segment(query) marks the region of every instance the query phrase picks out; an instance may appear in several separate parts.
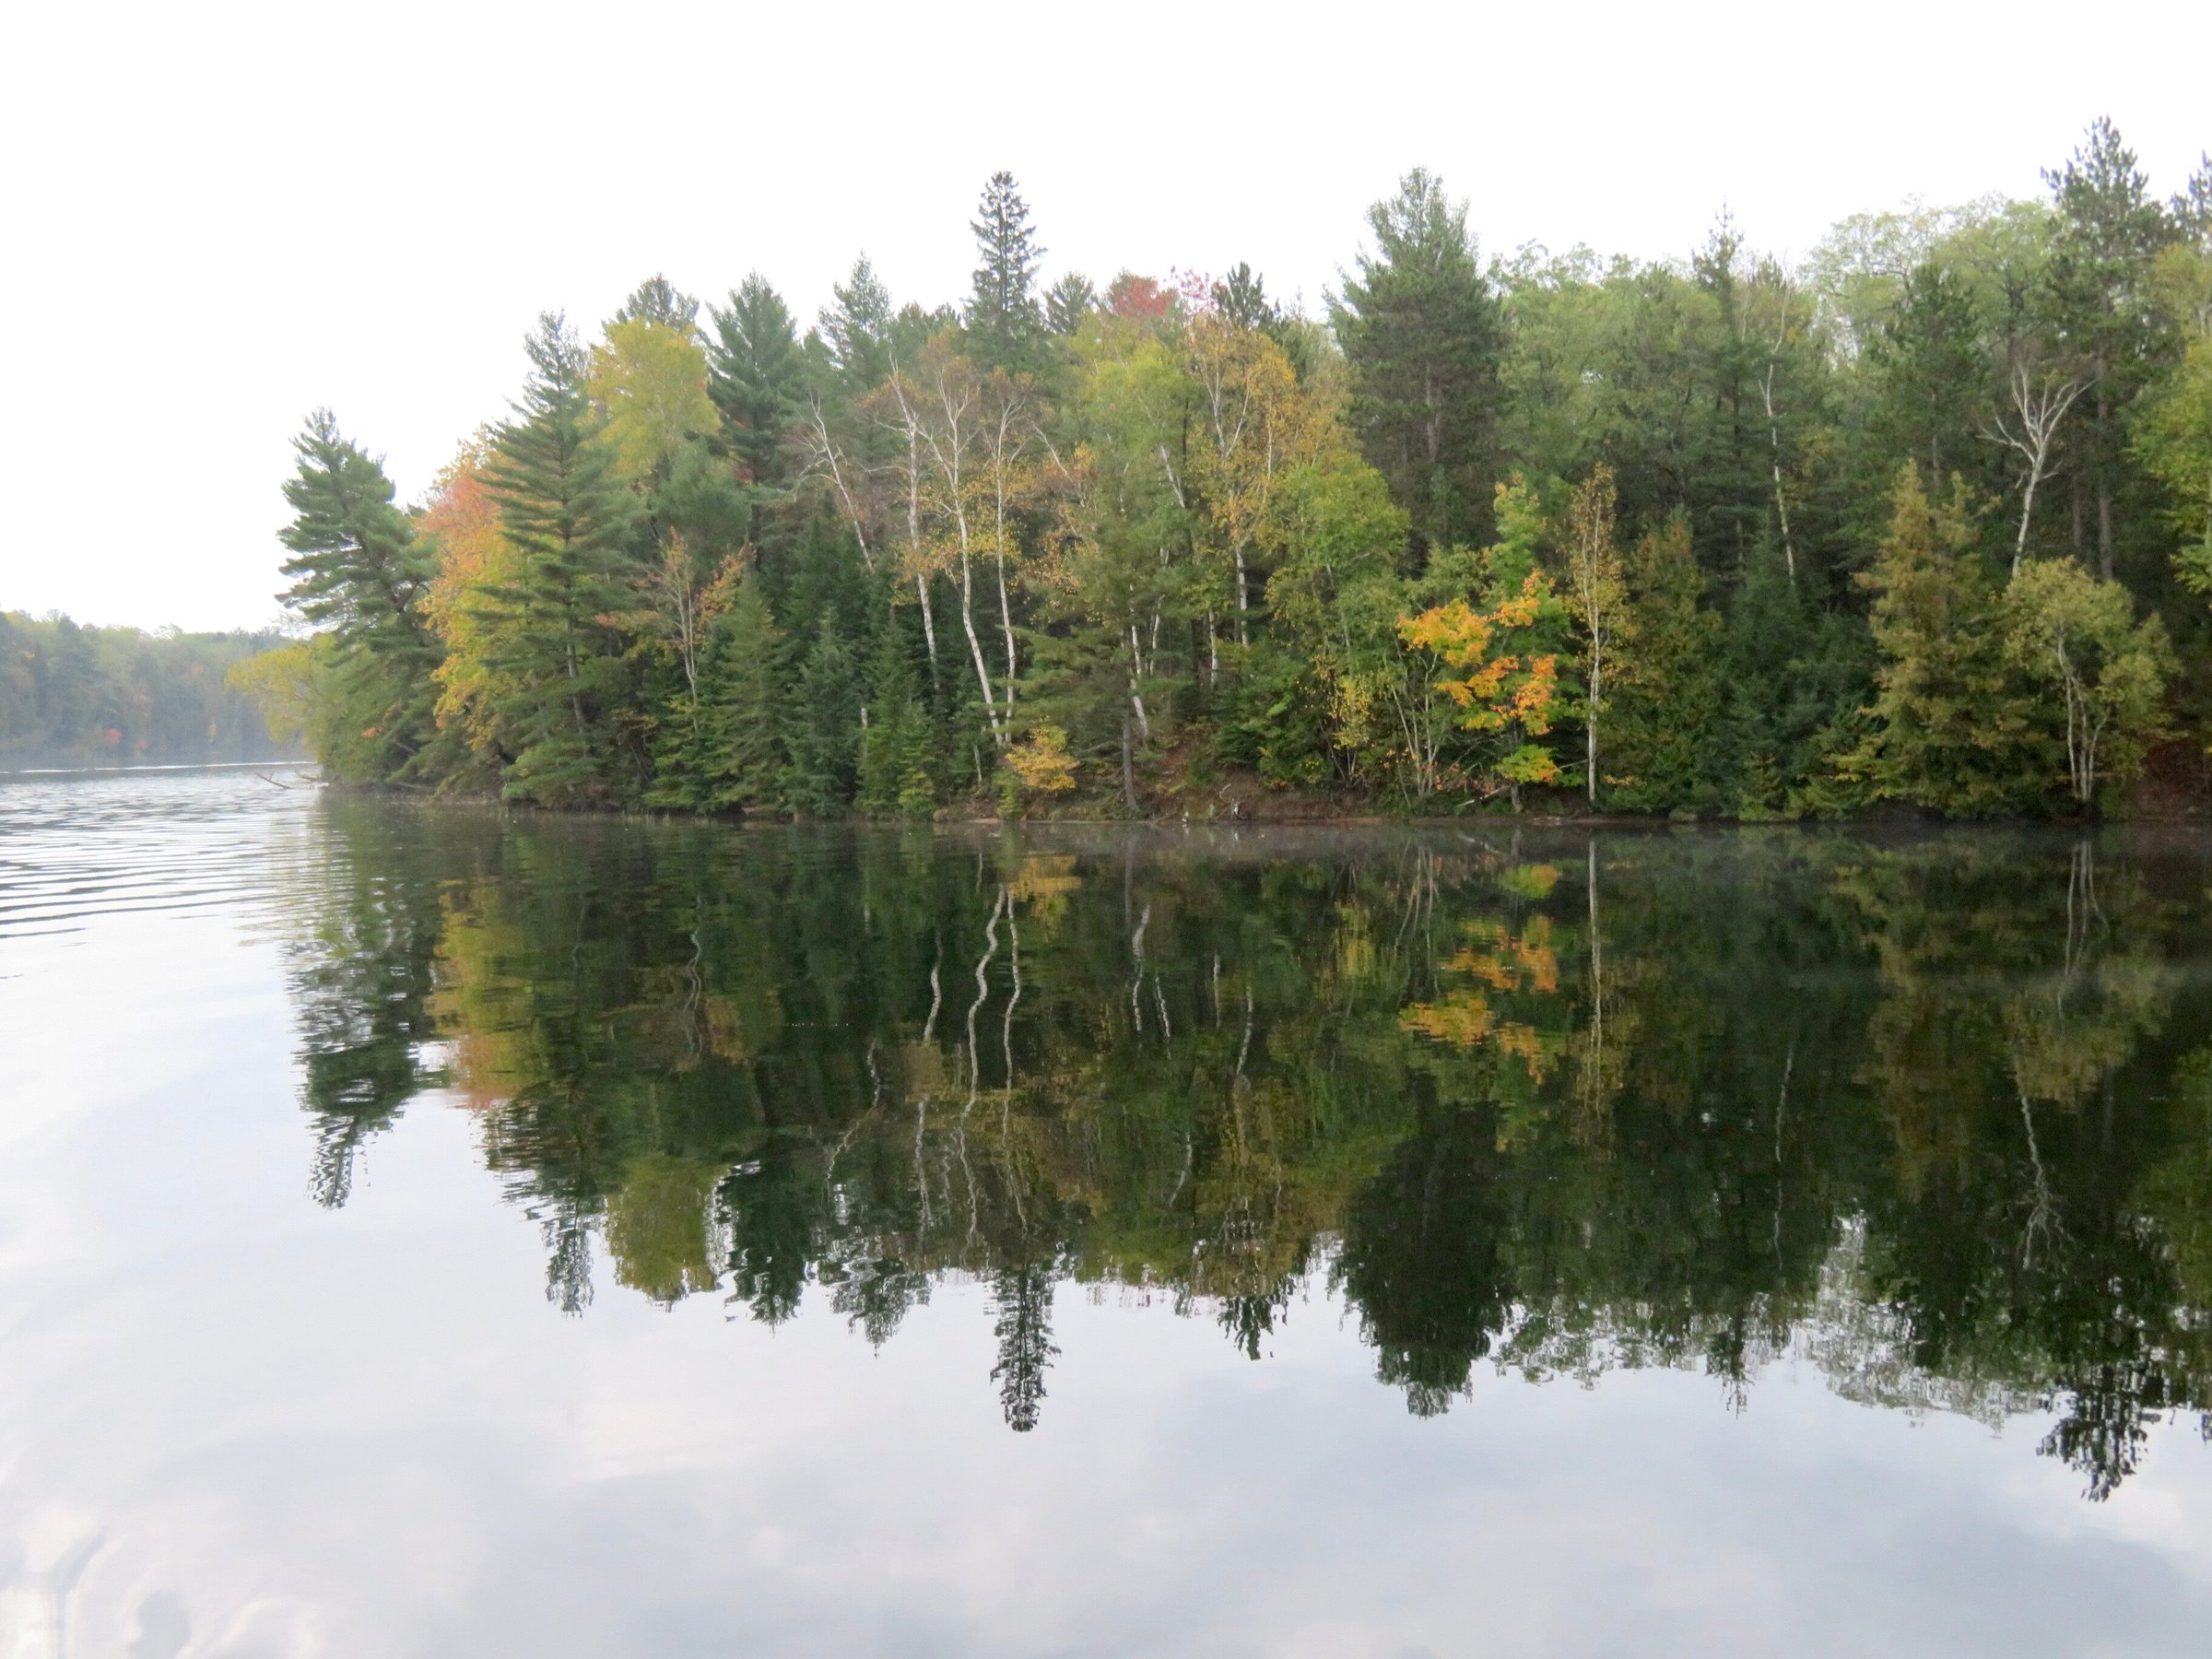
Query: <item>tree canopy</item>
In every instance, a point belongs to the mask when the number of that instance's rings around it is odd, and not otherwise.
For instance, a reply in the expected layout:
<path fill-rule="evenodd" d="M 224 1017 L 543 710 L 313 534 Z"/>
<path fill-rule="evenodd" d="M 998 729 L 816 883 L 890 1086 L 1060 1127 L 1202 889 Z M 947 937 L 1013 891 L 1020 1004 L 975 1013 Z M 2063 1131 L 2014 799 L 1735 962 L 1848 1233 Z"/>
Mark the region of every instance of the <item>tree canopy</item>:
<path fill-rule="evenodd" d="M 2098 812 L 2200 738 L 2212 670 L 2212 162 L 2163 201 L 2109 122 L 2048 171 L 2046 197 L 1850 219 L 1799 265 L 1760 253 L 1725 214 L 1677 260 L 1481 249 L 1472 205 L 1418 167 L 1377 203 L 1323 318 L 1301 315 L 1244 262 L 1218 275 L 1056 272 L 1016 178 L 992 174 L 973 217 L 974 278 L 959 307 L 896 299 L 863 255 L 809 327 L 758 271 L 709 308 L 653 276 L 591 337 L 549 316 L 527 343 L 525 384 L 510 418 L 472 438 L 424 503 L 402 509 L 380 463 L 318 411 L 297 440 L 287 600 L 317 635 L 282 681 L 336 774 L 575 804 L 818 815 L 1067 811 L 1235 815 L 1285 793 L 1313 809 L 1653 811 L 1762 818 L 1894 803 L 1947 814 Z"/>

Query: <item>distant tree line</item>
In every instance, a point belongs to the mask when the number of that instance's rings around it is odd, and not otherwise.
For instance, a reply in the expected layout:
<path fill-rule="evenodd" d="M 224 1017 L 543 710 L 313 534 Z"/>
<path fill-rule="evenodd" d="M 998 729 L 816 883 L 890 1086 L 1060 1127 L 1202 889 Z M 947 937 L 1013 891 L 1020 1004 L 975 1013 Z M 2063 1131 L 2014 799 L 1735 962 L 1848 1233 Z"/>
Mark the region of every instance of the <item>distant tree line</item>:
<path fill-rule="evenodd" d="M 0 770 L 260 760 L 298 754 L 297 735 L 282 741 L 272 734 L 255 698 L 228 681 L 234 669 L 283 642 L 275 633 L 146 633 L 135 629 L 83 627 L 65 617 L 37 618 L 0 611 Z"/>
<path fill-rule="evenodd" d="M 1794 269 L 1750 250 L 1724 215 L 1688 259 L 1651 263 L 1531 248 L 1485 260 L 1462 204 L 1420 169 L 1369 212 L 1366 241 L 1318 319 L 1281 301 L 1253 271 L 1041 280 L 1044 251 L 1011 176 L 993 176 L 972 224 L 978 265 L 964 305 L 896 303 L 864 256 L 807 329 L 758 273 L 710 306 L 653 277 L 588 341 L 559 315 L 542 318 L 511 414 L 468 440 L 421 506 L 403 510 L 379 463 L 320 411 L 297 441 L 288 600 L 319 630 L 242 677 L 338 775 L 570 805 L 641 805 L 685 811 L 922 816 L 960 804 L 1206 814 L 1268 786 L 1416 810 L 1503 805 L 1773 818 L 1896 802 L 1953 815 L 2099 811 L 2164 745 L 2201 751 L 2212 659 L 2212 161 L 2162 201 L 2111 124 L 2097 123 L 2036 199 L 1851 218 Z"/>

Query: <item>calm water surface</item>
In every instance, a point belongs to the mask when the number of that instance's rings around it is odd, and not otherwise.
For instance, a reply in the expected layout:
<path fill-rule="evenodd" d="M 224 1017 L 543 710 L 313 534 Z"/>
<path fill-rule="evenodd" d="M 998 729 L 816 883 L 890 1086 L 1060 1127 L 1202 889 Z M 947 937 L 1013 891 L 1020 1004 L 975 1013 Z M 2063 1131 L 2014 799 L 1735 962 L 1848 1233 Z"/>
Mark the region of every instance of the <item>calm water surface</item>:
<path fill-rule="evenodd" d="M 215 771 L 0 782 L 0 1654 L 307 1655 L 1847 1653 L 2203 1653 L 2212 1633 L 2212 1041 L 2211 853 L 2187 834 L 1376 831 L 902 833 L 582 821 L 359 800 Z"/>

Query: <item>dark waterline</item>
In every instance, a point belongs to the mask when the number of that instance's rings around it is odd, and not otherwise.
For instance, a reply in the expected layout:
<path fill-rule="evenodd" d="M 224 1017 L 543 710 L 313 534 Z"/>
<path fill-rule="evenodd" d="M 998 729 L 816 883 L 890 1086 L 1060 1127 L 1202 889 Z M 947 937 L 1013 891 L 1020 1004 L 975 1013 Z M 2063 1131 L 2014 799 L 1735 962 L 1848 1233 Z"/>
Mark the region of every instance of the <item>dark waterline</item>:
<path fill-rule="evenodd" d="M 13 1079 L 0 1161 L 0 1636 L 90 1653 L 728 1653 L 2196 1652 L 2212 1609 L 2212 990 L 2204 928 L 2212 858 L 2194 833 L 1518 830 L 1504 827 L 906 832 L 518 816 L 283 788 L 231 770 L 0 782 L 0 1020 Z"/>

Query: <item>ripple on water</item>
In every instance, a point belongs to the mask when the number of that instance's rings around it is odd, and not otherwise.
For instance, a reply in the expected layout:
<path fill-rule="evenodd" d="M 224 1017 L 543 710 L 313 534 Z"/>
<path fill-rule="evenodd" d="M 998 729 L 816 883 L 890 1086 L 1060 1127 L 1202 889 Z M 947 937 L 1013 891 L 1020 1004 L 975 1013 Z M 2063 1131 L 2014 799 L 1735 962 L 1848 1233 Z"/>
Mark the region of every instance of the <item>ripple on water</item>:
<path fill-rule="evenodd" d="M 151 912 L 262 914 L 302 854 L 301 821 L 314 793 L 310 773 L 299 767 L 145 770 L 122 773 L 21 774 L 0 780 L 0 939 L 76 933 L 104 917 Z"/>

